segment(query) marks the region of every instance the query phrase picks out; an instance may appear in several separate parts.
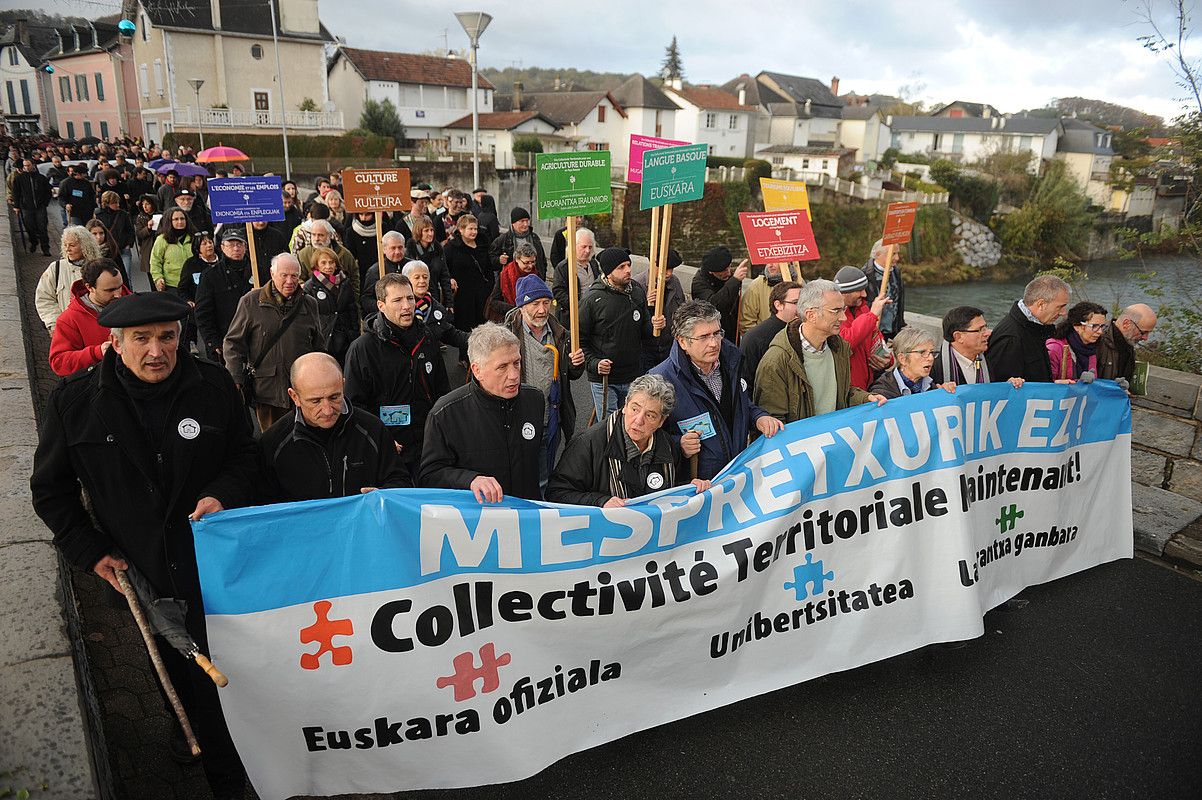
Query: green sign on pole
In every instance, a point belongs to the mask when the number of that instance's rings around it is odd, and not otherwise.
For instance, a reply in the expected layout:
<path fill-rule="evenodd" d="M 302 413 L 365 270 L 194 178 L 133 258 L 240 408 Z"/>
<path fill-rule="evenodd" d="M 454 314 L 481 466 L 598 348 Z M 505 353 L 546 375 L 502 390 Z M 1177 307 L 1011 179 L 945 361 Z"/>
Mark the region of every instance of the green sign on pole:
<path fill-rule="evenodd" d="M 591 151 L 589 152 L 541 153 L 536 156 L 537 178 L 537 215 L 539 219 L 551 219 L 569 216 L 608 213 L 612 211 L 612 197 L 610 189 L 610 174 L 611 156 L 608 151 Z"/>
<path fill-rule="evenodd" d="M 644 151 L 643 156 L 643 174 L 640 198 L 640 209 L 645 210 L 656 207 L 701 199 L 704 194 L 704 184 L 708 146 L 703 143 Z"/>

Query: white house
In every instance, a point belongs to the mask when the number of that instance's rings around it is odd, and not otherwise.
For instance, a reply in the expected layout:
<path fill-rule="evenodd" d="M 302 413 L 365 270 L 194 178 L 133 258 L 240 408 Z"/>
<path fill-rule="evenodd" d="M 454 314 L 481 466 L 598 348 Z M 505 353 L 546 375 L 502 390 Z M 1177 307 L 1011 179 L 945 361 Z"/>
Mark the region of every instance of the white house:
<path fill-rule="evenodd" d="M 627 137 L 631 134 L 652 136 L 669 139 L 679 139 L 675 134 L 675 119 L 680 107 L 666 96 L 660 89 L 640 74 L 636 74 L 612 92 L 613 96 L 626 112 L 626 129 Z"/>
<path fill-rule="evenodd" d="M 129 18 L 137 24 L 132 43 L 143 135 L 158 142 L 171 129 L 197 130 L 199 124 L 215 141 L 222 132 L 277 132 L 285 122 L 289 130 L 335 134 L 344 130 L 343 117 L 330 102 L 326 76 L 325 44 L 335 41 L 318 17 L 317 0 L 272 0 L 277 26 L 280 63 L 284 65 L 284 76 L 278 75 L 271 16 L 265 3 L 235 2 L 231 0 L 142 0 L 132 3 Z M 193 88 L 192 80 L 204 81 L 199 90 Z M 301 104 L 317 109 L 302 111 Z"/>
<path fill-rule="evenodd" d="M 1067 170 L 1090 200 L 1091 204 L 1104 207 L 1111 205 L 1110 169 L 1114 154 L 1111 147 L 1112 133 L 1084 121 L 1073 118 L 1062 118 L 1061 123 L 1064 132 L 1059 141 L 1055 157 L 1065 162 Z"/>
<path fill-rule="evenodd" d="M 330 95 L 336 106 L 344 111 L 348 128 L 357 127 L 366 100 L 389 100 L 396 108 L 405 130 L 406 139 L 443 152 L 451 147 L 445 128 L 471 111 L 471 69 L 469 63 L 461 59 L 339 47 L 328 68 Z M 479 114 L 494 112 L 494 86 L 482 76 L 478 76 L 477 99 Z"/>
<path fill-rule="evenodd" d="M 959 163 L 972 163 L 998 152 L 1033 153 L 1030 170 L 1038 175 L 1044 161 L 1054 156 L 1063 130 L 1059 119 L 1011 116 L 967 117 L 895 116 L 891 115 L 884 120 L 891 130 L 891 145 L 904 154 L 921 154 L 936 158 L 943 158 Z"/>
<path fill-rule="evenodd" d="M 728 157 L 751 157 L 751 137 L 756 108 L 739 103 L 737 96 L 711 85 L 681 87 L 665 85 L 664 94 L 680 107 L 675 120 L 675 138 L 697 144 L 708 144 L 710 155 Z"/>
<path fill-rule="evenodd" d="M 611 151 L 611 163 L 615 170 L 625 169 L 627 158 L 627 115 L 624 108 L 610 91 L 568 91 L 525 93 L 518 83 L 513 94 L 501 94 L 497 96 L 496 111 L 538 111 L 559 128 L 558 132 L 570 145 L 571 150 Z"/>
<path fill-rule="evenodd" d="M 530 161 L 516 158 L 513 151 L 514 140 L 521 135 L 535 136 L 541 142 L 544 152 L 554 152 L 572 149 L 570 141 L 557 133 L 559 127 L 539 111 L 512 111 L 479 114 L 478 121 L 481 154 L 491 156 L 497 169 L 508 169 L 534 166 Z M 472 116 L 468 114 L 447 126 L 445 131 L 449 141 L 449 152 L 472 153 Z"/>
<path fill-rule="evenodd" d="M 54 31 L 46 28 L 32 28 L 22 19 L 10 25 L 0 37 L 0 81 L 3 85 L 0 100 L 8 135 L 26 135 L 49 131 L 56 123 L 53 113 L 54 105 L 47 100 L 51 91 L 50 75 L 39 69 L 44 62 L 42 56 L 56 45 Z"/>
<path fill-rule="evenodd" d="M 850 170 L 854 160 L 854 152 L 845 148 L 814 145 L 806 146 L 784 145 L 769 145 L 756 151 L 755 157 L 769 162 L 774 168 L 774 175 L 777 169 L 788 169 L 803 175 L 808 178 L 820 173 L 835 178 Z"/>
<path fill-rule="evenodd" d="M 884 151 L 891 145 L 892 133 L 880 108 L 872 103 L 864 105 L 845 105 L 842 110 L 837 143 L 840 147 L 854 151 L 854 162 L 862 165 L 879 160 Z"/>

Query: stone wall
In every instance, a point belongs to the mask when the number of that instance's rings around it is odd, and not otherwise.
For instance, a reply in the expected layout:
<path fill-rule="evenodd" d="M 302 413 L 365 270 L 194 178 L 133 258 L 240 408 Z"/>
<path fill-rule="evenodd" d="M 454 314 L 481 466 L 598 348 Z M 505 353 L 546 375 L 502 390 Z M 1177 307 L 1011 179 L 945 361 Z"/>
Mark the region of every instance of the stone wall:
<path fill-rule="evenodd" d="M 980 269 L 988 269 L 996 266 L 1002 255 L 1001 243 L 989 227 L 961 214 L 952 211 L 952 229 L 955 242 L 953 248 L 965 265 Z"/>

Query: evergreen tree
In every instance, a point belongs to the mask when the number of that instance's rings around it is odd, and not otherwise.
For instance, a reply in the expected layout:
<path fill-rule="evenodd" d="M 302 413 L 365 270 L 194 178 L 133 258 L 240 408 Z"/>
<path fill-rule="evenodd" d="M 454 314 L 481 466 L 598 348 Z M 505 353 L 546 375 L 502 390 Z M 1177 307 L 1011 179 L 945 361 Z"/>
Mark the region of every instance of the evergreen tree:
<path fill-rule="evenodd" d="M 676 36 L 674 35 L 670 44 L 666 49 L 665 57 L 661 67 L 660 74 L 664 80 L 679 79 L 683 79 L 684 73 Z"/>
<path fill-rule="evenodd" d="M 376 135 L 392 137 L 399 146 L 404 140 L 404 130 L 395 106 L 388 99 L 377 101 L 369 99 L 365 101 L 362 114 L 359 123 L 359 128 L 366 130 Z"/>

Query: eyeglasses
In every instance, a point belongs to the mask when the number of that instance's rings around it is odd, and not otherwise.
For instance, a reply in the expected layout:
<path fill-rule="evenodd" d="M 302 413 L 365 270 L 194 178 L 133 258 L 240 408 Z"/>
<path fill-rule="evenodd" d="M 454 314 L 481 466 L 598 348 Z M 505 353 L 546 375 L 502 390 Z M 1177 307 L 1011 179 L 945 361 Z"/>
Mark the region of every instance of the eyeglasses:
<path fill-rule="evenodd" d="M 922 358 L 934 357 L 937 351 L 930 349 L 921 349 L 917 350 L 905 351 L 909 354 L 913 354 L 917 355 Z"/>
<path fill-rule="evenodd" d="M 1132 320 L 1128 319 L 1132 326 L 1136 328 L 1142 339 L 1147 339 L 1150 335 L 1152 331 L 1145 331 L 1137 324 Z"/>
<path fill-rule="evenodd" d="M 1079 323 L 1082 327 L 1086 327 L 1095 332 L 1100 332 L 1104 331 L 1106 327 L 1106 323 L 1098 324 L 1093 324 Z"/>
<path fill-rule="evenodd" d="M 722 329 L 718 329 L 712 333 L 695 337 L 689 336 L 683 337 L 691 341 L 697 342 L 702 341 L 713 341 L 721 339 L 724 334 Z"/>
<path fill-rule="evenodd" d="M 979 333 L 983 331 L 990 330 L 990 327 L 987 325 L 983 325 L 977 328 L 969 329 L 961 329 L 960 333 L 961 332 L 967 334 L 974 334 Z"/>

